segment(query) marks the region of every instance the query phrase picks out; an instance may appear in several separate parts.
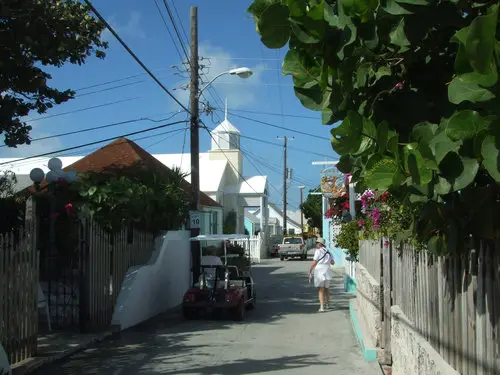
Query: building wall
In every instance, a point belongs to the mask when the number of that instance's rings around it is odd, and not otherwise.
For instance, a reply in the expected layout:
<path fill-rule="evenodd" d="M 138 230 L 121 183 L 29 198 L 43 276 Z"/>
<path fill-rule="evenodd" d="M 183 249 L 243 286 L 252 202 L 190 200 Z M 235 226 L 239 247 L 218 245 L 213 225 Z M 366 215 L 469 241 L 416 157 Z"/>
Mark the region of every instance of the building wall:
<path fill-rule="evenodd" d="M 243 164 L 243 159 L 242 154 L 240 150 L 224 150 L 224 152 L 217 150 L 210 150 L 209 153 L 209 160 L 219 160 L 228 161 L 228 168 L 224 174 L 226 176 L 223 182 L 225 186 L 234 185 L 239 183 L 241 179 Z"/>
<path fill-rule="evenodd" d="M 279 233 L 274 233 L 275 234 L 282 234 L 283 222 L 283 217 L 270 206 L 268 206 L 269 214 L 269 218 L 276 218 L 278 221 L 278 226 L 275 226 L 271 224 L 268 226 L 270 229 L 270 235 L 272 235 L 274 230 L 278 230 L 281 232 Z M 295 234 L 300 234 L 301 230 L 300 225 L 296 225 L 287 220 L 287 229 L 288 231 L 291 227 L 295 230 Z M 261 217 L 261 212 L 260 210 L 254 215 L 259 218 Z"/>

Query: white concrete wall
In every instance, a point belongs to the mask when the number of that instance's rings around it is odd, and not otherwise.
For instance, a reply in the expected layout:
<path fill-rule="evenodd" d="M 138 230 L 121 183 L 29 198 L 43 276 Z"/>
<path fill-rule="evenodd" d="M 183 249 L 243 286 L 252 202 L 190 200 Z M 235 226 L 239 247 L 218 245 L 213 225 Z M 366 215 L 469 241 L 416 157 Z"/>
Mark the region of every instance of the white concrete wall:
<path fill-rule="evenodd" d="M 145 265 L 133 267 L 126 274 L 114 311 L 111 324 L 118 329 L 123 330 L 145 321 L 161 313 L 178 306 L 182 303 L 182 299 L 190 284 L 190 247 L 188 231 L 171 231 L 155 240 L 155 249 L 149 262 Z"/>
<path fill-rule="evenodd" d="M 459 375 L 439 354 L 418 332 L 415 328 L 413 323 L 407 318 L 398 306 L 392 306 L 391 311 L 391 346 L 393 362 L 392 365 L 392 375 L 398 375 L 421 374 L 430 375 Z"/>
<path fill-rule="evenodd" d="M 371 341 L 375 346 L 379 346 L 381 338 L 381 307 L 382 301 L 381 288 L 380 284 L 373 278 L 363 265 L 358 262 L 356 265 L 356 284 L 357 290 L 356 297 L 360 312 L 362 313 L 364 321 L 369 332 Z"/>

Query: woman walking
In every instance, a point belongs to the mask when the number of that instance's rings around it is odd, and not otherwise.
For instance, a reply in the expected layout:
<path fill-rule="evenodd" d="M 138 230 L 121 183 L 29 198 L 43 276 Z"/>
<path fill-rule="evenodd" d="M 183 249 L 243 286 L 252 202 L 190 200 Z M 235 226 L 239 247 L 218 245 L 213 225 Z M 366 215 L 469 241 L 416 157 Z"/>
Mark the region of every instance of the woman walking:
<path fill-rule="evenodd" d="M 318 292 L 320 305 L 319 312 L 323 312 L 329 308 L 329 292 L 330 282 L 334 276 L 331 267 L 334 263 L 333 257 L 325 247 L 323 238 L 318 238 L 316 242 L 316 249 L 314 254 L 313 261 L 309 269 L 309 280 L 313 276 L 314 271 L 314 285 L 318 288 Z"/>

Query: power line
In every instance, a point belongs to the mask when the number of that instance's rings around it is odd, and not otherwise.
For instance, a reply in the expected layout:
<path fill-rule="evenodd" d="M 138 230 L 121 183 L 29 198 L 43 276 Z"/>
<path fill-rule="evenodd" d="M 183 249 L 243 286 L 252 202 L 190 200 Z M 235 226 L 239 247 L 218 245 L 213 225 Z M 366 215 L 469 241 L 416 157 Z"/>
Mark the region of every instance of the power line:
<path fill-rule="evenodd" d="M 161 11 L 157 0 L 154 0 L 155 5 L 162 20 L 166 29 L 167 29 L 168 33 L 169 34 L 171 39 L 173 40 L 173 36 L 169 28 L 168 28 L 166 20 Z M 181 53 L 176 43 L 174 43 L 174 47 L 181 58 L 181 62 L 182 62 L 182 58 Z"/>
<path fill-rule="evenodd" d="M 190 67 L 191 66 L 190 57 L 188 53 L 182 37 L 177 26 L 177 23 L 175 19 L 168 3 L 166 0 L 162 0 L 170 20 L 174 29 L 174 32 L 180 45 L 185 58 Z M 182 62 L 183 59 L 182 54 L 178 47 L 175 39 L 166 23 L 166 21 L 161 12 L 157 3 L 157 0 L 154 0 L 161 17 L 162 17 L 165 26 L 177 52 Z M 215 93 L 217 97 L 221 98 L 217 93 L 213 87 L 208 87 L 207 94 L 208 92 L 217 103 L 217 100 L 213 93 Z M 187 41 L 188 39 L 186 33 L 183 27 L 181 21 L 181 26 Z M 208 79 L 203 71 L 202 73 L 203 76 Z M 205 97 L 205 96 L 202 92 L 202 96 Z M 220 105 L 220 101 L 218 104 Z"/>
<path fill-rule="evenodd" d="M 108 81 L 103 82 L 94 84 L 76 89 L 75 91 L 81 91 L 93 88 L 104 86 L 110 84 L 119 82 L 124 81 L 130 79 L 141 77 L 147 75 L 147 73 L 140 73 L 132 75 L 131 75 L 115 79 Z M 168 70 L 170 68 L 161 68 L 157 69 L 152 69 L 157 72 Z"/>
<path fill-rule="evenodd" d="M 15 163 L 35 158 L 42 157 L 63 152 L 78 149 L 89 146 L 114 140 L 124 137 L 132 136 L 138 134 L 140 134 L 151 131 L 182 123 L 187 123 L 183 120 L 181 121 L 177 121 L 146 129 L 117 136 L 88 143 L 80 145 L 53 151 L 31 156 L 22 158 L 7 162 L 0 163 L 0 166 L 3 165 Z"/>
<path fill-rule="evenodd" d="M 174 9 L 174 11 L 180 24 L 181 29 L 185 38 L 185 40 L 188 44 L 189 43 L 189 39 L 187 35 L 186 31 L 183 25 L 180 17 L 174 0 L 172 0 L 172 5 Z"/>
<path fill-rule="evenodd" d="M 279 143 L 272 142 L 265 140 L 248 136 L 242 135 L 240 135 L 240 137 L 258 142 L 263 143 L 282 148 L 282 145 L 278 144 Z M 299 152 L 301 152 L 322 157 L 330 158 L 333 156 L 329 155 L 317 153 L 309 150 L 302 149 L 295 147 L 289 146 L 289 148 Z"/>
<path fill-rule="evenodd" d="M 62 157 L 79 156 L 83 154 L 87 155 L 91 153 L 104 147 L 110 147 L 119 146 L 122 144 L 108 144 L 102 147 L 82 149 L 77 152 L 69 152 L 60 154 L 57 156 Z M 152 138 L 168 134 L 172 134 L 184 131 L 186 129 L 177 129 L 173 130 L 167 131 L 145 136 L 135 138 L 130 139 L 135 142 Z M 35 158 L 22 162 L 16 163 L 15 167 L 25 166 L 35 164 L 40 162 L 39 158 Z M 156 142 L 150 145 L 144 148 L 148 148 L 154 146 Z M 163 142 L 166 138 L 162 139 Z"/>
<path fill-rule="evenodd" d="M 144 121 L 157 122 L 155 123 L 166 121 L 170 119 L 178 114 L 183 112 L 178 111 L 171 116 L 157 120 L 155 120 L 145 117 L 122 121 L 94 127 L 81 129 L 79 130 L 48 136 L 37 138 L 30 140 L 31 143 L 43 140 L 51 139 L 71 135 L 78 134 L 95 130 L 103 129 L 126 124 Z M 0 148 L 5 147 L 9 147 L 6 145 L 0 145 Z"/>
<path fill-rule="evenodd" d="M 244 119 L 254 122 L 269 126 L 280 129 L 289 131 L 298 134 L 300 134 L 319 139 L 326 140 L 330 141 L 330 138 L 325 137 L 305 132 L 300 131 L 295 129 L 292 129 L 267 122 L 255 119 L 241 115 L 235 114 L 232 112 L 228 112 L 233 116 L 238 117 Z"/>
<path fill-rule="evenodd" d="M 173 26 L 175 34 L 176 34 L 178 39 L 179 39 L 181 47 L 187 59 L 188 63 L 190 62 L 189 56 L 179 31 L 177 27 L 176 22 L 174 18 L 171 10 L 166 0 L 163 0 L 164 5 L 167 11 L 169 17 Z"/>
<path fill-rule="evenodd" d="M 130 101 L 141 99 L 141 97 L 135 97 L 133 98 L 129 98 L 116 101 L 102 104 L 83 108 L 51 115 L 41 117 L 37 118 L 31 119 L 26 120 L 26 122 L 33 122 L 47 119 L 61 116 L 74 113 L 81 112 L 93 109 L 105 107 Z"/>
<path fill-rule="evenodd" d="M 281 116 L 295 118 L 319 120 L 319 117 L 309 116 L 303 115 L 285 114 L 287 113 L 280 114 L 282 113 L 263 112 L 259 111 L 245 110 L 233 109 L 230 111 L 235 112 L 239 112 L 255 114 L 263 115 L 276 116 Z M 223 111 L 226 109 L 220 108 L 214 108 L 219 111 Z"/>
<path fill-rule="evenodd" d="M 265 175 L 265 173 L 260 170 L 261 169 L 257 167 L 252 159 L 245 154 L 247 153 L 253 155 L 251 152 L 240 147 L 241 150 L 243 155 L 261 175 Z M 273 184 L 269 181 L 268 182 L 269 184 L 272 189 L 274 189 L 280 196 L 282 193 L 282 191 L 281 191 Z M 294 202 L 292 203 L 296 203 L 298 202 Z"/>
<path fill-rule="evenodd" d="M 184 106 L 161 82 L 137 56 L 130 48 L 121 38 L 111 26 L 97 10 L 89 0 L 83 0 L 89 7 L 93 12 L 108 29 L 126 50 L 143 69 L 179 106 L 189 113 L 190 113 L 189 109 Z"/>
<path fill-rule="evenodd" d="M 136 81 L 123 84 L 106 88 L 97 90 L 76 95 L 75 98 L 80 98 L 86 96 L 95 94 L 103 92 L 109 91 L 120 88 L 127 87 L 147 82 L 147 80 L 139 80 L 141 81 Z"/>

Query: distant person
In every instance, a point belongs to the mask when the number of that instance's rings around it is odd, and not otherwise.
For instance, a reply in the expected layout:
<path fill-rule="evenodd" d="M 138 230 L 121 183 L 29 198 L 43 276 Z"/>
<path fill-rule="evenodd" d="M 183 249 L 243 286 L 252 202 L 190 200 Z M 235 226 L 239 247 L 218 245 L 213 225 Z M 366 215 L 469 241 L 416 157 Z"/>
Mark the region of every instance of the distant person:
<path fill-rule="evenodd" d="M 314 284 L 318 291 L 320 305 L 319 312 L 325 312 L 329 307 L 329 293 L 330 283 L 333 278 L 333 273 L 331 265 L 335 264 L 333 257 L 327 249 L 326 249 L 323 238 L 318 238 L 316 242 L 316 248 L 311 265 L 309 269 L 309 281 L 314 275 Z"/>

